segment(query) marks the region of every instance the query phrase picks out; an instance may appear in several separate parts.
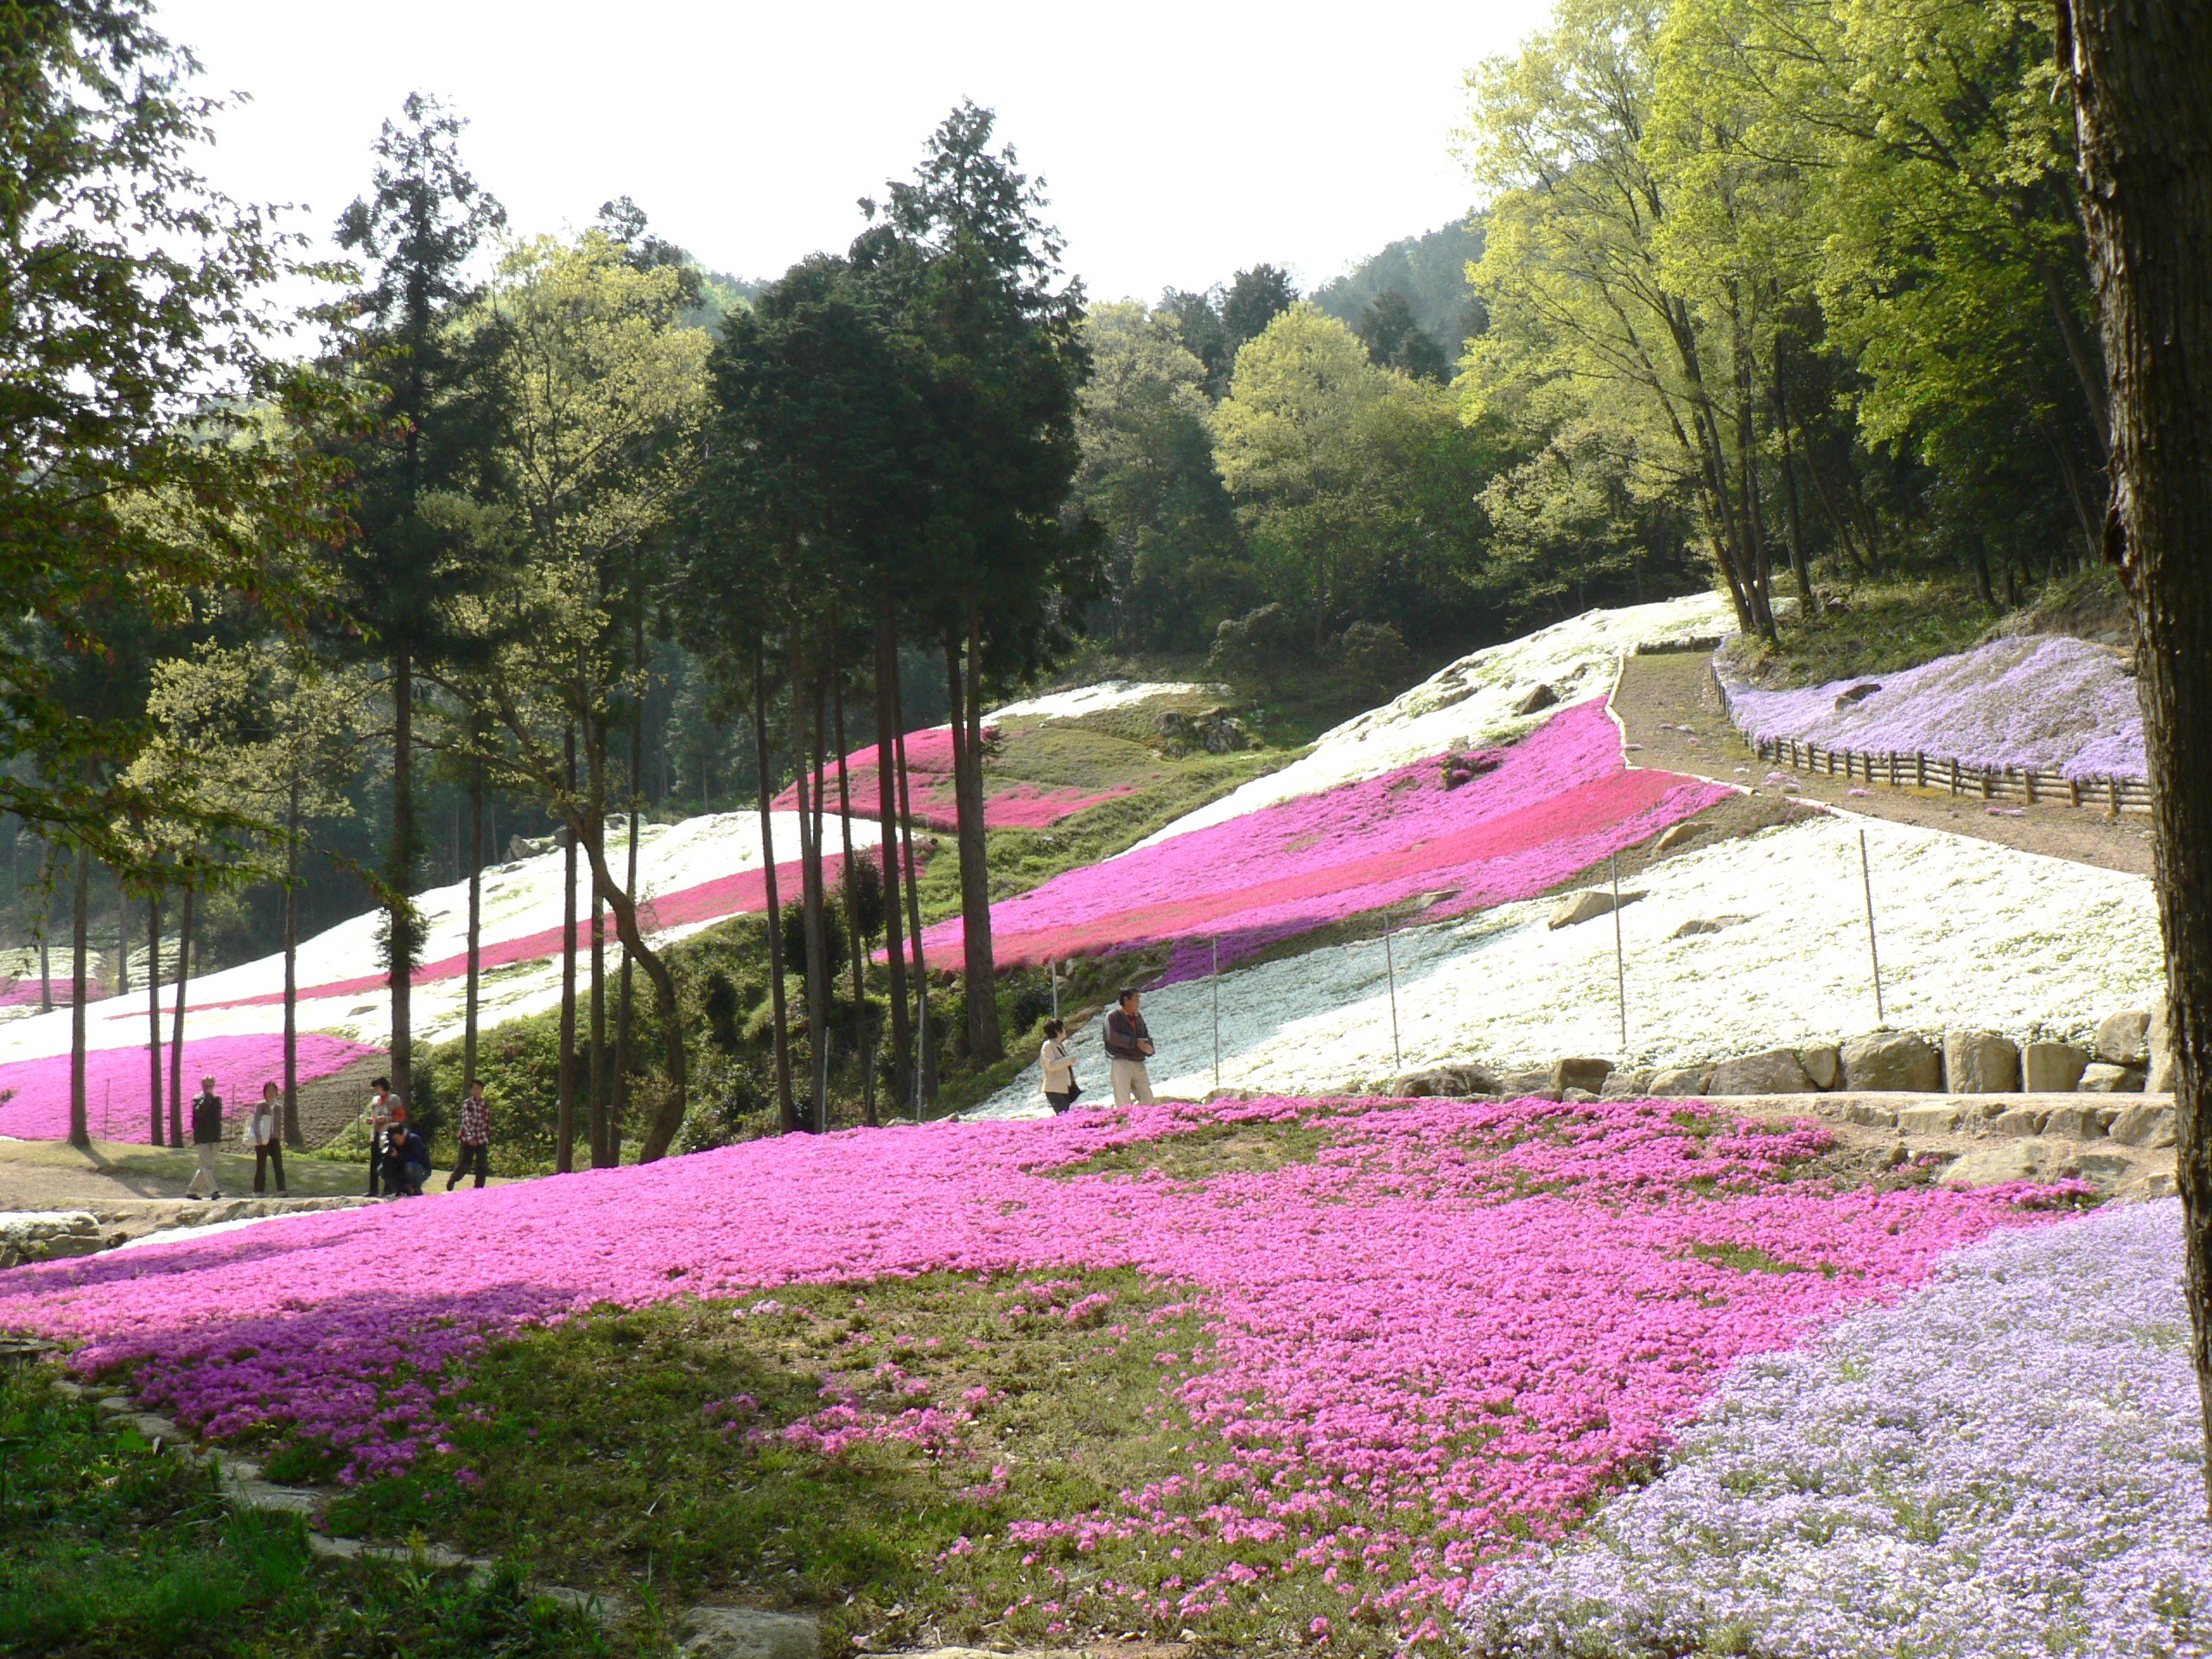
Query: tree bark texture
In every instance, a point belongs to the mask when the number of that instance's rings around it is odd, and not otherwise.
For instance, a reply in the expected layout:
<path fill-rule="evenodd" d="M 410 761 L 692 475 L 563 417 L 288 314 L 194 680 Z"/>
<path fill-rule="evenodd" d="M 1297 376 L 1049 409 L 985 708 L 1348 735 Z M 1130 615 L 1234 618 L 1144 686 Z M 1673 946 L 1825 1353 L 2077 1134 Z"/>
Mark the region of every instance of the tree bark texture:
<path fill-rule="evenodd" d="M 484 778 L 481 760 L 472 762 L 470 783 L 470 827 L 467 928 L 466 944 L 463 1072 L 464 1087 L 477 1076 L 480 972 L 481 874 L 484 863 Z"/>
<path fill-rule="evenodd" d="M 862 942 L 855 899 L 857 893 L 855 854 L 852 830 L 852 809 L 848 761 L 843 681 L 833 658 L 832 679 L 836 726 L 835 737 L 839 790 L 843 882 L 846 894 L 845 928 L 854 986 L 854 1020 L 852 1039 L 859 1073 L 863 1123 L 869 1128 L 877 1127 L 874 1088 L 874 1050 L 868 1036 L 870 1010 L 867 996 Z"/>
<path fill-rule="evenodd" d="M 879 850 L 884 883 L 887 978 L 893 1047 L 893 1084 L 894 1103 L 910 1099 L 913 1084 L 912 1033 L 906 1006 L 906 944 L 901 903 L 901 860 L 894 749 L 899 715 L 896 622 L 887 601 L 878 613 L 875 648 L 876 753 L 880 842 Z"/>
<path fill-rule="evenodd" d="M 81 845 L 75 850 L 73 905 L 73 926 L 69 1142 L 81 1148 L 90 1145 L 86 1078 L 86 1020 L 87 994 L 90 868 L 92 861 Z"/>
<path fill-rule="evenodd" d="M 149 892 L 148 907 L 149 958 L 146 984 L 149 1026 L 149 1146 L 159 1147 L 163 1143 L 162 1114 L 162 1047 L 160 1030 L 160 891 L 156 887 Z"/>
<path fill-rule="evenodd" d="M 758 646 L 754 647 L 753 707 L 758 766 L 758 800 L 761 824 L 764 891 L 767 929 L 779 1132 L 788 1134 L 798 1127 L 793 1100 L 786 1001 L 785 994 L 781 916 L 778 890 L 771 805 L 772 796 L 764 652 Z"/>
<path fill-rule="evenodd" d="M 2212 1446 L 2212 6 L 2201 0 L 2060 0 L 2058 57 L 2074 92 L 2084 216 L 2109 379 L 2113 499 L 2105 526 L 2105 554 L 2118 561 L 2134 601 L 2138 626 L 2138 677 L 2152 791 L 2158 887 L 2168 978 L 2167 1027 L 2176 1060 L 2177 1166 L 2185 1234 L 2185 1278 L 2193 1331 L 2192 1354 Z"/>
<path fill-rule="evenodd" d="M 593 1167 L 607 1167 L 619 1161 L 619 1148 L 613 1146 L 609 1131 L 611 1084 L 608 1071 L 604 906 L 594 888 L 590 913 L 589 1052 L 589 1138 Z M 588 786 L 586 807 L 588 843 L 594 849 L 594 869 L 603 864 L 605 842 L 606 756 L 604 721 L 586 715 Z"/>
<path fill-rule="evenodd" d="M 965 1024 L 969 1055 L 980 1065 L 1002 1058 L 1003 1044 L 996 1015 L 995 971 L 991 943 L 986 830 L 982 817 L 981 718 L 977 626 L 971 621 L 964 656 L 960 640 L 948 634 L 945 647 L 954 754 L 954 775 L 963 921 Z"/>
<path fill-rule="evenodd" d="M 576 783 L 575 732 L 572 722 L 564 733 L 563 804 L 564 885 L 562 988 L 560 1006 L 557 1092 L 556 1170 L 565 1173 L 573 1169 L 575 1136 L 577 918 L 575 895 L 578 836 L 572 809 Z"/>
<path fill-rule="evenodd" d="M 298 1116 L 297 1086 L 297 992 L 296 972 L 299 874 L 299 837 L 302 782 L 296 772 L 289 789 L 286 831 L 287 868 L 283 906 L 283 1135 L 286 1147 L 303 1150 L 304 1143 Z"/>
<path fill-rule="evenodd" d="M 826 1065 L 829 1039 L 829 990 L 821 855 L 820 774 L 810 763 L 813 744 L 808 731 L 807 669 L 801 647 L 794 639 L 790 655 L 790 721 L 800 840 L 804 963 L 810 1061 L 809 1117 L 813 1128 L 826 1128 Z"/>
<path fill-rule="evenodd" d="M 394 659 L 394 730 L 391 842 L 388 879 L 391 888 L 388 912 L 390 1025 L 390 1075 L 397 1096 L 412 1109 L 411 1064 L 411 976 L 415 955 L 415 920 L 411 900 L 416 836 L 416 817 L 411 781 L 413 690 L 413 664 L 410 653 L 403 648 Z"/>
<path fill-rule="evenodd" d="M 169 1145 L 179 1148 L 186 1145 L 184 1135 L 181 1053 L 187 1004 L 187 982 L 189 977 L 196 888 L 187 884 L 181 908 L 179 949 L 176 958 L 169 1062 L 169 1095 L 168 1098 Z"/>
<path fill-rule="evenodd" d="M 936 1052 L 929 1020 L 928 975 L 919 917 L 914 825 L 906 758 L 901 705 L 894 749 L 906 888 L 907 915 L 912 946 L 917 1000 L 916 1038 L 918 1061 L 913 1101 L 916 1118 L 919 1119 L 925 1105 L 933 1104 L 936 1092 Z"/>

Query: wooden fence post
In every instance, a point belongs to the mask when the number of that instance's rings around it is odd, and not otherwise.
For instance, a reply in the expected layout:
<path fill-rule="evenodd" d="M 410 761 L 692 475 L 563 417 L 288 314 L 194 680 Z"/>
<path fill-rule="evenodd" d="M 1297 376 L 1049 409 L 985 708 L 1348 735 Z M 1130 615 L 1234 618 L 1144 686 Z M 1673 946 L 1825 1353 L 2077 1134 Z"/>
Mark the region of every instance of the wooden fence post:
<path fill-rule="evenodd" d="M 1924 752 L 1915 751 L 1916 786 L 1924 790 L 1928 785 L 1927 771 L 1927 758 Z"/>

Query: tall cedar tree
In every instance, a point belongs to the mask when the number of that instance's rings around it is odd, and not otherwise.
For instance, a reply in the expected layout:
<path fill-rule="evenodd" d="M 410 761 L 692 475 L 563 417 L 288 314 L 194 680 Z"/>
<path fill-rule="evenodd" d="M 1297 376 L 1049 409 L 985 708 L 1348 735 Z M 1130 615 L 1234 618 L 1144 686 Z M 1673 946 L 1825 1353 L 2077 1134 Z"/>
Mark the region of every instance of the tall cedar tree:
<path fill-rule="evenodd" d="M 2195 0 L 2123 5 L 2117 0 L 2061 0 L 2059 60 L 2073 85 L 2088 241 L 2111 377 L 2110 429 L 2114 489 L 2105 538 L 2134 596 L 2139 627 L 2139 683 L 2154 799 L 2158 887 L 2166 954 L 2168 1034 L 2177 1058 L 2177 1176 L 2184 1217 L 2186 1282 L 2208 1446 L 2212 1446 L 2212 8 Z"/>
<path fill-rule="evenodd" d="M 1086 518 L 1069 526 L 1063 517 L 1081 458 L 1075 428 L 1077 392 L 1089 374 L 1079 281 L 1059 284 L 1061 238 L 1039 218 L 1043 186 L 1019 171 L 1013 148 L 992 150 L 993 113 L 965 101 L 934 131 L 915 179 L 890 185 L 887 206 L 862 203 L 875 226 L 855 245 L 855 257 L 897 302 L 933 359 L 931 403 L 937 415 L 925 588 L 914 598 L 915 621 L 943 646 L 951 711 L 963 930 L 968 1049 L 979 1063 L 1000 1059 L 1004 1046 L 995 998 L 982 797 L 984 685 L 1031 676 L 1068 643 L 1068 626 L 1098 585 L 1100 535 Z"/>
<path fill-rule="evenodd" d="M 349 205 L 338 223 L 337 241 L 364 262 L 367 283 L 349 297 L 352 322 L 340 346 L 342 366 L 363 385 L 372 417 L 363 430 L 339 441 L 339 451 L 352 467 L 358 535 L 333 551 L 333 586 L 343 644 L 385 664 L 393 714 L 391 816 L 383 894 L 391 1005 L 391 1075 L 402 1098 L 411 1098 L 411 969 L 419 948 L 419 922 L 410 898 L 421 846 L 412 788 L 417 676 L 461 645 L 448 624 L 453 601 L 473 584 L 467 539 L 439 500 L 489 493 L 498 405 L 489 395 L 497 331 L 453 326 L 481 293 L 467 272 L 483 239 L 505 224 L 504 211 L 462 166 L 456 144 L 463 123 L 430 98 L 415 92 L 379 133 L 372 194 Z"/>

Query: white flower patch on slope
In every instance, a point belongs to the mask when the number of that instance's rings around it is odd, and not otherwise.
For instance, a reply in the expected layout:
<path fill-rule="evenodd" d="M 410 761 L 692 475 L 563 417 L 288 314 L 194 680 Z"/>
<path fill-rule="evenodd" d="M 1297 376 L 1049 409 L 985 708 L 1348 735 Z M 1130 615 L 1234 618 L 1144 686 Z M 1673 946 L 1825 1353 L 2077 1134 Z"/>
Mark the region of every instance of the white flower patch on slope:
<path fill-rule="evenodd" d="M 1519 738 L 1554 711 L 1516 715 L 1513 706 L 1537 684 L 1548 684 L 1563 704 L 1597 695 L 1611 686 L 1620 655 L 1637 648 L 1715 637 L 1735 626 L 1726 601 L 1714 594 L 1611 610 L 1593 610 L 1513 641 L 1471 653 L 1392 701 L 1325 733 L 1305 757 L 1177 820 L 1137 845 L 1146 846 L 1287 799 L 1376 775 L 1453 747 L 1491 745 Z"/>
<path fill-rule="evenodd" d="M 1017 718 L 1070 718 L 1141 702 L 1160 697 L 1192 694 L 1228 695 L 1226 687 L 1193 683 L 1109 680 L 1088 686 L 1044 695 L 1004 705 L 987 712 L 986 720 Z"/>
<path fill-rule="evenodd" d="M 1910 825 L 1837 816 L 1789 825 L 1664 861 L 1636 880 L 1644 896 L 1620 912 L 1626 961 L 1628 1043 L 1620 1042 L 1611 917 L 1550 931 L 1554 898 L 1514 904 L 1393 937 L 1399 1052 L 1395 1058 L 1384 946 L 1380 939 L 1334 946 L 1222 975 L 1218 988 L 1222 1086 L 1313 1094 L 1357 1090 L 1402 1070 L 1471 1058 L 1506 1070 L 1546 1065 L 1562 1054 L 1602 1055 L 1628 1067 L 1700 1063 L 1780 1045 L 1840 1038 L 1876 1026 L 1858 837 L 1863 827 L 1870 842 L 1886 1021 L 1900 1028 L 1990 1027 L 2015 1036 L 2079 1036 L 2114 1009 L 2146 1005 L 2163 988 L 2159 934 L 2149 880 Z M 1214 982 L 1201 978 L 1147 994 L 1143 1009 L 1159 1051 L 1151 1071 L 1160 1094 L 1201 1096 L 1212 1086 Z M 1038 1098 L 1034 1068 L 987 1104 L 992 1115 L 1027 1111 Z M 1103 1093 L 1106 1071 L 1093 1027 L 1077 1034 L 1091 1093 Z M 1716 932 L 1671 938 L 1686 920 L 1744 917 Z"/>
<path fill-rule="evenodd" d="M 716 918 L 655 928 L 651 909 L 653 899 L 760 867 L 761 824 L 757 811 L 701 816 L 674 824 L 640 827 L 639 892 L 649 935 L 664 943 L 709 926 Z M 283 960 L 279 953 L 191 980 L 188 993 L 187 1039 L 261 1034 L 282 1030 L 282 1004 L 272 1001 L 221 1007 L 282 993 Z M 482 880 L 481 939 L 487 952 L 500 943 L 561 925 L 564 855 L 558 849 L 485 872 Z M 301 943 L 296 982 L 302 990 L 378 973 L 380 912 L 368 911 Z M 480 1021 L 486 1027 L 558 1005 L 558 958 L 542 957 L 485 969 L 480 995 Z M 381 988 L 301 1000 L 299 1029 L 329 1033 L 373 1046 L 389 1041 L 389 999 Z M 468 890 L 465 880 L 416 895 L 426 931 L 420 961 L 433 963 L 465 951 Z M 465 976 L 458 975 L 416 983 L 411 1001 L 416 1039 L 433 1043 L 459 1034 L 464 1017 Z M 0 1027 L 0 1064 L 66 1053 L 70 1046 L 70 1010 L 59 1009 Z M 87 1044 L 92 1049 L 137 1046 L 145 1040 L 145 1000 L 141 990 L 87 1006 Z M 798 856 L 798 816 L 778 813 L 772 825 L 779 864 Z M 577 887 L 580 934 L 588 942 L 591 908 L 589 865 L 579 858 Z M 873 821 L 853 820 L 855 849 L 875 846 L 880 832 Z M 627 854 L 611 831 L 607 855 L 619 872 Z M 163 988 L 162 1031 L 167 1039 L 171 993 Z M 841 851 L 841 839 L 833 832 L 828 850 Z"/>

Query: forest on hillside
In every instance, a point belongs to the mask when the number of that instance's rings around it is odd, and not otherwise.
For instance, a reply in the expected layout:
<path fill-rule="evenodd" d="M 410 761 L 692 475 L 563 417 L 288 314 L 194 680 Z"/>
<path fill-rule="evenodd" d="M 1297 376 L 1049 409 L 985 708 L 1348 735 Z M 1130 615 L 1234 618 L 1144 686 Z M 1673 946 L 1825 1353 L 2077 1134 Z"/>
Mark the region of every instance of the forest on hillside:
<path fill-rule="evenodd" d="M 1719 588 L 1745 633 L 1774 641 L 1883 592 L 1946 613 L 1991 614 L 2097 561 L 2105 513 L 2105 372 L 2089 318 L 2071 137 L 2044 8 L 1935 0 L 1568 0 L 1519 52 L 1473 70 L 1459 147 L 1478 212 L 1395 245 L 1308 296 L 1264 257 L 1206 289 L 1101 302 L 1065 268 L 1047 201 L 985 109 L 956 109 L 836 250 L 759 284 L 705 271 L 624 196 L 580 232 L 518 227 L 467 165 L 461 115 L 416 96 L 385 126 L 335 232 L 343 263 L 314 265 L 265 213 L 224 200 L 190 163 L 215 109 L 138 0 L 65 0 L 6 60 L 10 196 L 0 543 L 4 543 L 9 943 L 36 942 L 40 996 L 83 988 L 103 953 L 123 978 L 243 958 L 366 906 L 383 909 L 402 1079 L 412 893 L 496 861 L 512 837 L 565 836 L 615 917 L 620 995 L 593 976 L 584 1080 L 594 1102 L 657 1065 L 680 1118 L 687 1062 L 666 1019 L 653 1057 L 631 1010 L 679 988 L 635 926 L 623 846 L 641 817 L 743 810 L 854 746 L 874 743 L 895 780 L 900 731 L 950 721 L 966 977 L 988 976 L 991 879 L 982 823 L 982 709 L 1020 686 L 1147 658 L 1274 696 L 1285 677 L 1322 681 L 1356 708 L 1441 660 L 1590 607 Z M 766 931 L 781 1119 L 806 1091 L 804 1006 L 827 1007 L 839 952 L 868 1003 L 853 914 L 892 950 L 919 930 L 912 864 L 883 859 L 874 897 L 826 892 L 818 798 L 791 932 Z M 880 995 L 893 1091 L 931 1066 L 897 966 Z M 963 1001 L 962 1055 L 993 1060 L 1004 1040 L 994 997 Z M 304 312 L 279 305 L 279 277 L 317 286 Z M 112 228 L 125 208 L 160 232 L 154 246 Z"/>

